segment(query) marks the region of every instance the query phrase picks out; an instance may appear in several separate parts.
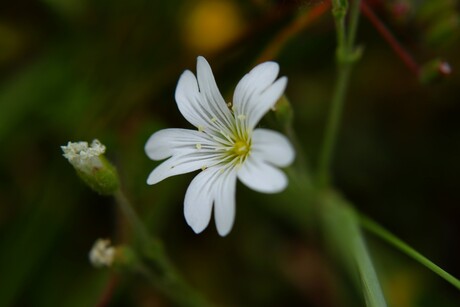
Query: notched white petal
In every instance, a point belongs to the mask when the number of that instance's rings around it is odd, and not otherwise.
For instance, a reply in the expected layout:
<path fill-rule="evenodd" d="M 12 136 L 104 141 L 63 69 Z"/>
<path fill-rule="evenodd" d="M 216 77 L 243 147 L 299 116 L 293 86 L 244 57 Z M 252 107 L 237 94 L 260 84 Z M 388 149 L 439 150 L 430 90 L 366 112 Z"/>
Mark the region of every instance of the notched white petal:
<path fill-rule="evenodd" d="M 287 77 L 282 77 L 275 82 L 258 95 L 255 96 L 250 102 L 250 112 L 248 112 L 249 127 L 254 128 L 266 113 L 271 109 L 272 109 L 285 90 L 287 85 Z"/>
<path fill-rule="evenodd" d="M 176 89 L 175 94 L 175 99 L 179 110 L 186 120 L 196 127 L 206 127 L 206 116 L 203 112 L 200 102 L 201 97 L 200 96 L 197 79 L 191 71 L 187 70 L 182 73 L 179 79 Z"/>
<path fill-rule="evenodd" d="M 295 155 L 295 151 L 291 143 L 287 137 L 276 131 L 259 128 L 254 130 L 252 138 L 252 151 L 251 153 L 254 159 L 259 160 L 263 160 L 279 167 L 285 167 L 289 165 L 294 161 Z"/>
<path fill-rule="evenodd" d="M 211 127 L 218 131 L 222 129 L 227 133 L 232 124 L 231 113 L 218 88 L 210 66 L 204 57 L 200 56 L 197 59 L 197 76 L 199 89 L 201 97 L 200 101 L 209 118 L 212 122 Z M 214 125 L 217 121 L 219 125 L 219 129 Z"/>
<path fill-rule="evenodd" d="M 212 143 L 212 139 L 207 135 L 198 131 L 185 129 L 170 128 L 172 129 L 164 129 L 156 132 L 150 137 L 145 146 L 145 151 L 148 157 L 153 160 L 162 160 L 167 158 L 176 153 L 180 154 L 195 148 L 197 144 L 207 144 Z"/>
<path fill-rule="evenodd" d="M 208 169 L 200 173 L 193 179 L 188 188 L 185 196 L 184 205 L 184 216 L 187 223 L 193 230 L 197 234 L 203 231 L 208 225 L 210 221 L 214 197 L 214 190 L 216 185 L 216 181 L 220 178 L 217 175 L 218 169 L 214 168 L 212 169 Z"/>
<path fill-rule="evenodd" d="M 215 193 L 214 216 L 217 230 L 220 236 L 226 236 L 231 230 L 233 226 L 235 217 L 235 205 L 236 183 L 236 172 L 233 170 L 228 170 L 221 174 L 222 179 L 217 183 L 219 183 L 216 187 Z"/>
<path fill-rule="evenodd" d="M 242 78 L 238 84 L 235 90 L 234 97 L 234 105 L 243 113 L 247 113 L 251 107 L 250 105 L 254 95 L 258 95 L 262 92 L 275 81 L 278 75 L 279 71 L 279 67 L 277 63 L 273 62 L 266 62 L 258 65 Z"/>
<path fill-rule="evenodd" d="M 202 168 L 214 165 L 217 157 L 211 154 L 201 154 L 195 151 L 193 152 L 185 152 L 181 155 L 174 156 L 165 161 L 155 168 L 150 174 L 147 180 L 147 184 L 151 185 L 155 184 L 169 177 L 181 174 L 192 172 Z"/>
<path fill-rule="evenodd" d="M 253 159 L 253 157 L 249 157 L 238 172 L 238 177 L 245 185 L 254 190 L 259 192 L 266 193 L 276 193 L 280 192 L 286 188 L 288 182 L 287 177 L 282 171 L 275 167 L 265 162 Z"/>

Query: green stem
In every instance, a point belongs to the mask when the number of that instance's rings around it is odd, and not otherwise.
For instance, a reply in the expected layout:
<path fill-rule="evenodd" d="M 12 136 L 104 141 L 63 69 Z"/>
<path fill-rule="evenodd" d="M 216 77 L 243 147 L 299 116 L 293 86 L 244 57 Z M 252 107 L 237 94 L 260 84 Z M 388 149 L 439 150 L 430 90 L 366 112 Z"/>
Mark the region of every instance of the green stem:
<path fill-rule="evenodd" d="M 161 243 L 157 240 L 151 237 L 147 229 L 122 191 L 120 189 L 115 192 L 114 196 L 122 212 L 134 230 L 135 238 L 139 240 L 140 246 L 139 252 L 141 256 L 141 262 L 136 269 L 150 280 L 151 283 L 160 290 L 179 306 L 196 307 L 210 305 L 190 286 L 185 282 L 169 259 L 165 252 Z"/>
<path fill-rule="evenodd" d="M 324 187 L 328 185 L 330 180 L 330 168 L 332 156 L 337 139 L 345 97 L 351 71 L 351 65 L 346 65 L 339 70 L 332 102 L 326 127 L 325 135 L 321 150 L 318 168 L 318 182 L 321 187 Z"/>
<path fill-rule="evenodd" d="M 345 18 L 347 13 L 348 7 L 348 0 L 332 0 L 332 12 L 334 19 L 336 27 L 337 50 L 339 54 L 342 50 L 342 49 L 346 48 L 346 35 Z"/>
<path fill-rule="evenodd" d="M 411 247 L 407 244 L 385 229 L 370 219 L 366 217 L 361 215 L 359 220 L 363 228 L 367 230 L 385 241 L 391 245 L 395 247 L 407 255 L 420 263 L 435 273 L 458 289 L 460 289 L 460 280 L 455 277 L 444 270 Z"/>
<path fill-rule="evenodd" d="M 330 180 L 330 172 L 332 157 L 337 139 L 346 94 L 349 82 L 350 75 L 353 64 L 358 57 L 359 53 L 354 48 L 354 42 L 358 25 L 359 15 L 360 0 L 353 1 L 350 14 L 350 26 L 347 33 L 345 25 L 345 18 L 348 6 L 348 1 L 344 0 L 335 0 L 332 2 L 333 8 L 333 15 L 335 20 L 337 35 L 337 46 L 336 53 L 338 68 L 338 72 L 333 96 L 326 126 L 325 134 L 320 154 L 318 169 L 318 183 L 320 187 L 324 187 L 328 185 Z"/>
<path fill-rule="evenodd" d="M 120 209 L 131 225 L 134 229 L 136 238 L 140 240 L 140 241 L 143 246 L 147 246 L 150 244 L 151 238 L 145 226 L 138 216 L 130 203 L 127 198 L 124 194 L 120 188 L 114 194 L 115 199 L 118 204 Z"/>
<path fill-rule="evenodd" d="M 350 21 L 347 44 L 348 51 L 352 53 L 354 52 L 354 43 L 358 26 L 359 22 L 359 16 L 360 12 L 361 0 L 353 0 L 351 5 L 350 14 Z"/>
<path fill-rule="evenodd" d="M 162 246 L 154 242 L 149 252 L 143 259 L 143 264 L 138 267 L 139 272 L 143 274 L 154 286 L 170 298 L 171 301 L 175 303 L 175 306 L 194 307 L 205 307 L 210 305 L 206 300 L 187 283 L 184 280 L 167 257 L 163 250 Z"/>

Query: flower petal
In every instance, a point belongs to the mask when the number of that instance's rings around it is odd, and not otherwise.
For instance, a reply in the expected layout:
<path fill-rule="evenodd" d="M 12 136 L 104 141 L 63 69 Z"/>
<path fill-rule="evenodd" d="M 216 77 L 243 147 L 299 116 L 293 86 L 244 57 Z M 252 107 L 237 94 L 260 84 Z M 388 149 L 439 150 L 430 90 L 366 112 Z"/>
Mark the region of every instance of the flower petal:
<path fill-rule="evenodd" d="M 223 173 L 219 175 L 222 179 L 219 178 L 215 193 L 214 216 L 217 230 L 220 236 L 226 236 L 231 230 L 233 226 L 235 217 L 235 204 L 236 182 L 236 172 L 232 169 L 228 169 Z"/>
<path fill-rule="evenodd" d="M 286 175 L 282 171 L 275 167 L 269 164 L 259 160 L 255 160 L 251 155 L 244 163 L 241 168 L 238 172 L 238 177 L 245 185 L 254 190 L 259 192 L 266 193 L 276 193 L 281 191 L 285 189 L 287 185 L 288 181 Z"/>
<path fill-rule="evenodd" d="M 266 112 L 268 112 L 274 105 L 284 92 L 287 82 L 287 78 L 283 77 L 275 81 L 279 71 L 279 67 L 277 63 L 273 62 L 266 62 L 257 66 L 246 75 L 242 79 L 238 84 L 235 90 L 233 101 L 235 116 L 242 115 L 247 119 L 247 126 L 250 130 L 254 128 Z"/>
<path fill-rule="evenodd" d="M 202 129 L 217 132 L 223 131 L 227 134 L 230 134 L 229 127 L 232 127 L 231 113 L 218 89 L 211 69 L 207 61 L 202 57 L 198 57 L 197 62 L 197 71 L 198 81 L 193 73 L 188 70 L 183 73 L 180 78 L 176 88 L 175 97 L 178 107 L 183 116 L 192 124 L 200 130 Z"/>
<path fill-rule="evenodd" d="M 214 146 L 215 142 L 205 133 L 193 130 L 185 129 L 164 129 L 154 133 L 147 142 L 145 146 L 145 151 L 148 157 L 153 160 L 162 160 L 167 158 L 176 153 L 180 153 L 186 151 L 197 151 L 198 148 L 205 146 Z"/>
<path fill-rule="evenodd" d="M 193 229 L 195 233 L 200 233 L 208 226 L 211 216 L 215 190 L 217 182 L 220 178 L 219 176 L 220 169 L 216 167 L 204 170 L 193 179 L 188 188 L 185 196 L 184 205 L 184 216 L 189 226 Z"/>
<path fill-rule="evenodd" d="M 250 103 L 252 107 L 247 115 L 248 126 L 253 129 L 267 112 L 272 108 L 273 108 L 278 100 L 283 94 L 287 84 L 287 77 L 283 77 L 279 79 L 258 96 L 254 96 Z"/>
<path fill-rule="evenodd" d="M 207 116 L 205 112 L 203 112 L 200 100 L 201 100 L 201 96 L 199 92 L 198 85 L 196 78 L 192 72 L 187 70 L 182 73 L 179 79 L 176 89 L 175 94 L 175 99 L 178 106 L 179 110 L 186 120 L 196 127 L 200 129 L 208 126 L 208 120 Z"/>
<path fill-rule="evenodd" d="M 285 136 L 278 132 L 266 129 L 259 128 L 254 131 L 252 137 L 251 154 L 255 160 L 263 160 L 278 167 L 285 167 L 291 164 L 295 157 L 295 151 L 289 140 Z"/>
<path fill-rule="evenodd" d="M 217 131 L 222 130 L 229 132 L 227 127 L 232 127 L 231 113 L 217 86 L 210 66 L 204 57 L 200 56 L 197 59 L 197 75 L 203 106 L 209 113 L 214 123 L 217 121 L 222 127 Z"/>
<path fill-rule="evenodd" d="M 147 184 L 151 185 L 155 184 L 169 177 L 176 175 L 192 172 L 201 168 L 205 168 L 209 167 L 213 165 L 220 159 L 219 156 L 214 153 L 204 153 L 197 151 L 192 152 L 185 152 L 184 154 L 178 155 L 173 156 L 156 167 L 150 174 L 147 180 Z"/>
<path fill-rule="evenodd" d="M 275 81 L 277 76 L 279 72 L 279 65 L 274 62 L 266 62 L 256 66 L 240 80 L 235 90 L 233 100 L 234 105 L 239 113 L 247 113 L 252 95 L 260 93 L 263 91 Z"/>

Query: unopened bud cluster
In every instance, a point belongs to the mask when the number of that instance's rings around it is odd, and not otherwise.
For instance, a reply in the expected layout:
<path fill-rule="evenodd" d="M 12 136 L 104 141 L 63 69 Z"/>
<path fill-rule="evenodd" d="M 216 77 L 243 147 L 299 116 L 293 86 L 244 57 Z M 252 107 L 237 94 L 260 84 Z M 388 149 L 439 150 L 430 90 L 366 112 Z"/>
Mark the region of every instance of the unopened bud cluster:
<path fill-rule="evenodd" d="M 119 270 L 128 269 L 128 270 L 137 268 L 139 264 L 139 261 L 137 256 L 133 249 L 129 246 L 125 245 L 121 245 L 113 246 L 109 239 L 100 239 L 102 238 L 96 240 L 91 249 L 88 255 L 89 260 L 92 265 L 97 268 L 101 268 L 105 267 L 112 268 Z"/>
<path fill-rule="evenodd" d="M 63 156 L 72 164 L 80 178 L 94 190 L 101 194 L 109 195 L 114 193 L 119 187 L 119 182 L 117 173 L 115 169 L 106 159 L 103 154 L 104 154 L 106 149 L 104 145 L 97 140 L 93 140 L 90 146 L 87 142 L 70 142 L 65 146 L 61 146 L 64 153 Z"/>
<path fill-rule="evenodd" d="M 434 83 L 450 76 L 452 72 L 452 69 L 448 62 L 441 59 L 435 59 L 428 62 L 422 66 L 419 73 L 419 77 L 420 81 L 424 84 Z"/>
<path fill-rule="evenodd" d="M 109 267 L 113 265 L 116 250 L 111 244 L 110 240 L 106 239 L 98 239 L 94 244 L 92 248 L 89 253 L 89 260 L 93 266 L 98 268 L 105 267 Z"/>

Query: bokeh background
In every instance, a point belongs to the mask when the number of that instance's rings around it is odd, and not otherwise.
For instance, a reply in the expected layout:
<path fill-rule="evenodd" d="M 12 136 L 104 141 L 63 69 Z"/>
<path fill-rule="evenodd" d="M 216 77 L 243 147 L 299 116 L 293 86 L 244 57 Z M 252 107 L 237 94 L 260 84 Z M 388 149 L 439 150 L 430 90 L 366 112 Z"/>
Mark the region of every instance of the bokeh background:
<path fill-rule="evenodd" d="M 286 202 L 302 202 L 287 191 L 279 195 L 261 195 L 238 184 L 236 224 L 229 237 L 219 238 L 212 222 L 205 232 L 197 236 L 185 223 L 182 212 L 183 196 L 193 174 L 170 178 L 154 186 L 147 186 L 146 177 L 157 164 L 144 155 L 143 147 L 151 133 L 166 127 L 191 127 L 181 116 L 173 99 L 176 82 L 184 68 L 194 71 L 196 55 L 205 55 L 212 66 L 221 91 L 229 100 L 234 87 L 243 74 L 261 60 L 272 59 L 280 62 L 281 74 L 289 77 L 287 92 L 295 111 L 295 127 L 308 159 L 314 168 L 335 78 L 335 36 L 333 20 L 326 1 L 272 0 L 123 1 L 119 0 L 22 0 L 0 2 L 0 306 L 172 306 L 171 302 L 140 276 L 92 268 L 86 256 L 96 238 L 111 238 L 115 244 L 127 243 L 129 229 L 110 197 L 99 196 L 81 183 L 59 149 L 69 141 L 100 139 L 107 147 L 107 156 L 118 167 L 126 193 L 149 228 L 164 243 L 166 251 L 186 279 L 212 302 L 222 306 L 361 306 L 359 291 L 353 290 L 332 258 L 325 252 L 319 232 L 309 232 L 275 213 Z M 334 166 L 335 184 L 359 210 L 372 217 L 453 275 L 460 276 L 459 221 L 460 128 L 459 77 L 460 58 L 458 1 L 375 0 L 366 2 L 420 65 L 439 57 L 446 60 L 453 69 L 449 77 L 422 85 L 365 17 L 361 18 L 357 40 L 365 49 L 353 72 Z M 460 296 L 457 290 L 411 259 L 369 234 L 368 243 L 391 306 L 459 306 Z"/>

